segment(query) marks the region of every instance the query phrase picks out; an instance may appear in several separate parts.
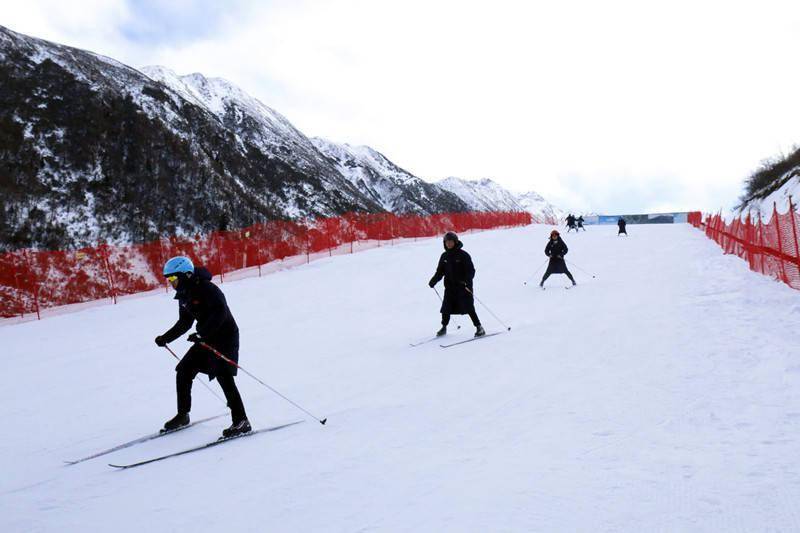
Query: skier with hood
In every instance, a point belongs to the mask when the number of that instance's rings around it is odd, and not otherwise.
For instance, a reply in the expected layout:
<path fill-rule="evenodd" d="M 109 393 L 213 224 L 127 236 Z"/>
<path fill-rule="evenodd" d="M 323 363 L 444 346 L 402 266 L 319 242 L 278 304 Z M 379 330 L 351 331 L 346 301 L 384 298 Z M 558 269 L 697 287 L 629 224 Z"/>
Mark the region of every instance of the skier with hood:
<path fill-rule="evenodd" d="M 578 231 L 576 227 L 576 218 L 571 213 L 567 216 L 566 220 L 568 229 L 568 232 L 573 229 L 575 229 L 576 233 Z"/>
<path fill-rule="evenodd" d="M 444 277 L 444 295 L 440 311 L 442 315 L 441 328 L 435 335 L 440 336 L 445 335 L 452 314 L 468 314 L 476 328 L 475 337 L 485 336 L 485 331 L 475 311 L 473 293 L 473 279 L 476 272 L 470 256 L 463 248 L 463 244 L 454 232 L 447 232 L 443 238 L 444 251 L 440 257 L 436 271 L 428 283 L 432 289 Z"/>
<path fill-rule="evenodd" d="M 624 218 L 620 217 L 617 222 L 618 226 L 618 236 L 622 234 L 628 235 L 626 229 L 626 222 Z"/>
<path fill-rule="evenodd" d="M 542 288 L 544 288 L 544 283 L 552 273 L 565 274 L 572 281 L 572 285 L 575 286 L 576 282 L 567 267 L 564 257 L 568 252 L 568 248 L 564 241 L 562 240 L 558 231 L 554 229 L 551 232 L 550 237 L 544 251 L 545 255 L 550 258 L 548 266 L 539 285 Z"/>
<path fill-rule="evenodd" d="M 162 431 L 174 430 L 190 423 L 191 397 L 192 382 L 198 373 L 208 374 L 210 381 L 216 378 L 224 393 L 232 418 L 232 425 L 223 431 L 223 439 L 252 431 L 241 397 L 234 380 L 238 368 L 221 359 L 199 343 L 206 343 L 230 359 L 238 363 L 239 337 L 238 327 L 228 307 L 224 294 L 211 280 L 212 276 L 207 269 L 201 267 L 195 268 L 189 257 L 179 256 L 167 260 L 162 273 L 176 291 L 175 297 L 179 305 L 179 319 L 167 332 L 155 338 L 155 343 L 162 348 L 188 331 L 197 320 L 196 332 L 189 335 L 187 340 L 194 343 L 176 367 L 177 415 L 165 423 Z"/>

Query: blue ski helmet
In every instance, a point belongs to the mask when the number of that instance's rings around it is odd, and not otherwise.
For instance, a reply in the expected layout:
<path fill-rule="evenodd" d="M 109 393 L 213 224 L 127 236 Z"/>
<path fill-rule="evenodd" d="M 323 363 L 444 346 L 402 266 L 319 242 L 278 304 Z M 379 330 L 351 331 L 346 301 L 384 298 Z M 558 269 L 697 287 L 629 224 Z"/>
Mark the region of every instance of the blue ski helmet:
<path fill-rule="evenodd" d="M 192 262 L 188 257 L 182 256 L 177 256 L 168 260 L 164 266 L 163 271 L 163 275 L 166 277 L 172 275 L 179 274 L 194 273 L 194 266 Z"/>

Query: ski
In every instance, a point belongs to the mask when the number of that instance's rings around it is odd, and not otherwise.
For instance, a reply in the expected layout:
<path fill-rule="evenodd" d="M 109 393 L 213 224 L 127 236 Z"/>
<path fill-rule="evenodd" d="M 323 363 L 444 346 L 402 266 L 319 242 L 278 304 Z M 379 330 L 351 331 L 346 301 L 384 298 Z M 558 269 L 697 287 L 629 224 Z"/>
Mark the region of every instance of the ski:
<path fill-rule="evenodd" d="M 448 344 L 443 344 L 439 346 L 442 348 L 446 348 L 466 343 L 479 340 L 501 334 L 502 330 L 501 332 L 489 333 L 479 337 L 475 337 L 463 340 Z"/>
<path fill-rule="evenodd" d="M 414 347 L 422 345 L 436 340 L 440 338 L 442 338 L 438 336 L 432 336 L 434 337 L 427 338 L 420 341 L 409 343 L 410 347 Z"/>
<path fill-rule="evenodd" d="M 228 438 L 223 438 L 198 446 L 180 451 L 138 462 L 124 465 L 109 464 L 109 466 L 119 469 L 127 469 L 187 454 L 216 446 L 237 439 L 251 436 L 262 433 L 270 432 L 289 427 L 304 422 L 302 420 L 276 426 L 255 430 Z"/>
<path fill-rule="evenodd" d="M 123 449 L 158 438 L 178 432 L 198 424 L 210 421 L 227 415 L 226 413 L 197 420 L 186 425 L 173 430 L 165 431 L 162 430 L 157 433 L 144 436 L 96 453 L 92 455 L 76 460 L 64 461 L 65 465 L 73 465 Z"/>

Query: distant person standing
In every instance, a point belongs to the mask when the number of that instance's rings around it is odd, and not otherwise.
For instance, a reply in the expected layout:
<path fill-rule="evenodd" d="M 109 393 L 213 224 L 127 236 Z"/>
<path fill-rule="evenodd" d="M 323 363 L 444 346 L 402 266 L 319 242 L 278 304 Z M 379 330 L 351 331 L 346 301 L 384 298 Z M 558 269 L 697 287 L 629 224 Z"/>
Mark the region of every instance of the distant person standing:
<path fill-rule="evenodd" d="M 555 273 L 560 274 L 564 274 L 571 280 L 573 287 L 577 284 L 567 267 L 564 257 L 568 252 L 568 248 L 564 241 L 562 240 L 558 231 L 554 229 L 551 233 L 548 242 L 544 251 L 545 255 L 550 258 L 548 266 L 539 285 L 542 288 L 544 288 L 544 284 L 551 274 Z"/>
<path fill-rule="evenodd" d="M 578 229 L 583 229 L 585 232 L 586 230 L 584 227 L 584 219 L 582 215 L 580 215 L 576 220 Z"/>
<path fill-rule="evenodd" d="M 445 335 L 452 314 L 468 314 L 476 328 L 475 337 L 480 337 L 486 334 L 475 311 L 473 295 L 473 281 L 475 274 L 475 269 L 470 256 L 463 248 L 463 244 L 454 232 L 447 232 L 443 238 L 444 252 L 440 257 L 435 274 L 429 281 L 429 286 L 433 288 L 444 277 L 444 295 L 440 311 L 442 316 L 441 322 L 442 326 L 437 332 L 437 336 Z"/>
<path fill-rule="evenodd" d="M 619 230 L 618 231 L 618 236 L 622 234 L 628 235 L 626 231 L 626 222 L 624 218 L 620 217 L 617 222 Z"/>

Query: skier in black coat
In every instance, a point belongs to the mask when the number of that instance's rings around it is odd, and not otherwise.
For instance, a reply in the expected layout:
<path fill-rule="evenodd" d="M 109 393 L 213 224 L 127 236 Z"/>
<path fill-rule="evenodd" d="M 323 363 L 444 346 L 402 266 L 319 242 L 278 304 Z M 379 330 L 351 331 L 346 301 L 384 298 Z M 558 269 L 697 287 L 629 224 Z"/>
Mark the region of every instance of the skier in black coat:
<path fill-rule="evenodd" d="M 155 343 L 162 347 L 184 335 L 197 320 L 196 332 L 189 335 L 188 340 L 195 343 L 188 351 L 176 367 L 177 415 L 165 423 L 163 431 L 173 430 L 188 424 L 190 420 L 192 382 L 198 373 L 208 374 L 210 380 L 217 379 L 225 395 L 232 417 L 232 425 L 223 431 L 223 437 L 228 437 L 251 431 L 242 400 L 234 380 L 238 368 L 226 362 L 198 343 L 202 342 L 211 346 L 230 359 L 238 363 L 239 337 L 238 327 L 228 307 L 224 294 L 211 280 L 212 276 L 208 270 L 201 267 L 196 269 L 189 258 L 180 256 L 169 260 L 164 267 L 164 274 L 176 291 L 175 299 L 179 302 L 179 318 L 175 325 L 162 335 L 156 337 Z"/>
<path fill-rule="evenodd" d="M 577 284 L 568 269 L 564 257 L 568 252 L 568 247 L 561 238 L 558 230 L 553 230 L 544 252 L 550 259 L 548 266 L 540 283 L 540 287 L 543 287 L 545 282 L 551 274 L 555 273 L 564 274 L 572 281 L 573 286 Z"/>
<path fill-rule="evenodd" d="M 567 229 L 568 232 L 573 229 L 577 230 L 576 225 L 575 227 L 576 222 L 576 218 L 571 214 L 569 214 L 566 219 L 568 230 Z"/>
<path fill-rule="evenodd" d="M 626 222 L 624 218 L 620 217 L 618 220 L 618 225 L 619 229 L 618 232 L 618 236 L 621 234 L 625 234 L 627 237 L 626 226 Z"/>
<path fill-rule="evenodd" d="M 584 226 L 584 219 L 582 215 L 576 219 L 577 225 L 577 229 L 583 229 L 585 232 L 586 230 Z"/>
<path fill-rule="evenodd" d="M 436 335 L 441 336 L 446 334 L 448 325 L 452 314 L 468 314 L 476 328 L 475 336 L 479 337 L 486 334 L 475 311 L 473 294 L 472 294 L 475 269 L 470 256 L 463 248 L 463 244 L 454 232 L 447 232 L 443 238 L 443 242 L 445 250 L 440 257 L 435 274 L 428 283 L 432 289 L 444 277 L 444 295 L 440 311 L 442 315 L 442 326 Z"/>

